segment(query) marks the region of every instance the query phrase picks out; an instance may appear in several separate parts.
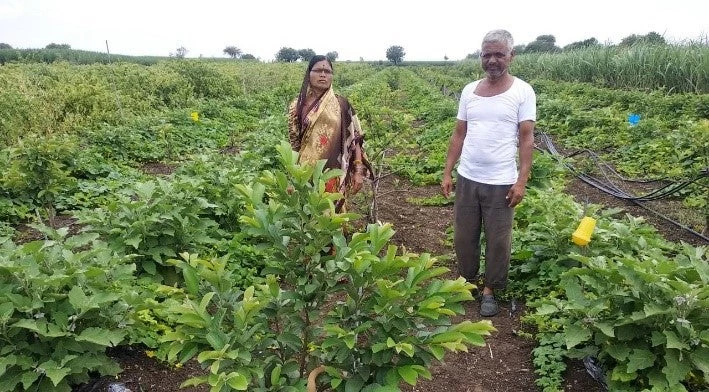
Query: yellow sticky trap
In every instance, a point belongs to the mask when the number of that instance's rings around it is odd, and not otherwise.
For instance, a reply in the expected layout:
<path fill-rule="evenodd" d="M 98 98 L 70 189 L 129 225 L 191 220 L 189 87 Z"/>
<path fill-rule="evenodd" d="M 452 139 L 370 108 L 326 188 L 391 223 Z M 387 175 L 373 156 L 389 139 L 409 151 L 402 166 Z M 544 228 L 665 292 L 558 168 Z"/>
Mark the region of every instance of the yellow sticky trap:
<path fill-rule="evenodd" d="M 588 217 L 584 217 L 581 221 L 578 227 L 572 235 L 572 241 L 576 244 L 580 246 L 585 246 L 590 242 L 591 236 L 594 230 L 596 222 L 595 218 Z"/>
<path fill-rule="evenodd" d="M 198 122 L 199 120 L 199 113 L 197 112 L 192 112 L 191 115 L 191 117 L 194 122 Z"/>

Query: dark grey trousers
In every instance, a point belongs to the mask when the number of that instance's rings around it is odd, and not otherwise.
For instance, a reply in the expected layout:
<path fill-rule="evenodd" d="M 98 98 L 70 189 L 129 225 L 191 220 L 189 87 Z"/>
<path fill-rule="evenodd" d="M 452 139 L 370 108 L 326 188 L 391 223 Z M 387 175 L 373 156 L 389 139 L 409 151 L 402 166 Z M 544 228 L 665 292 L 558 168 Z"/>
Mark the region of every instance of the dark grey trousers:
<path fill-rule="evenodd" d="M 481 229 L 485 229 L 485 272 L 484 283 L 487 288 L 502 289 L 506 288 L 511 252 L 511 236 L 514 213 L 514 208 L 510 208 L 506 197 L 511 185 L 491 185 L 474 182 L 458 174 L 455 192 L 454 215 L 454 242 L 457 259 L 459 274 L 471 283 L 476 279 L 480 266 L 481 242 Z"/>

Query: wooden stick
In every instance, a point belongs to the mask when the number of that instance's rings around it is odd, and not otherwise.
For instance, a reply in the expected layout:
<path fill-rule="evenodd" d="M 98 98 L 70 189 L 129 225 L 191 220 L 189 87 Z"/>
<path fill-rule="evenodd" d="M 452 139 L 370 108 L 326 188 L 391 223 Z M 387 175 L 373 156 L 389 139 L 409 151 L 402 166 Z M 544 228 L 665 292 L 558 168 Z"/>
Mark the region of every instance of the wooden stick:
<path fill-rule="evenodd" d="M 307 385 L 307 391 L 310 392 L 317 392 L 316 389 L 316 379 L 321 373 L 325 371 L 326 367 L 322 365 L 314 369 L 309 373 Z"/>

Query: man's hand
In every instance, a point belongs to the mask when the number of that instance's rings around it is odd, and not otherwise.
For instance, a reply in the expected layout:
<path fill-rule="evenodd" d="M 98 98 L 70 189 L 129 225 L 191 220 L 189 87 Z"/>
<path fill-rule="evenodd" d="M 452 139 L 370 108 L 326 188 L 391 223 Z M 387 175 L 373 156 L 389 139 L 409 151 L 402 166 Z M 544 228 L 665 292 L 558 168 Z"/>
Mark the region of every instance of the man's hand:
<path fill-rule="evenodd" d="M 454 190 L 451 174 L 457 161 L 459 160 L 462 150 L 464 141 L 467 133 L 467 121 L 457 120 L 454 132 L 451 136 L 446 160 L 446 164 L 443 173 L 443 177 L 441 185 L 442 189 L 442 193 L 446 198 L 450 198 L 450 193 Z"/>
<path fill-rule="evenodd" d="M 509 201 L 508 207 L 513 208 L 521 202 L 526 192 L 525 185 L 519 183 L 515 183 L 509 190 L 505 199 Z"/>
<path fill-rule="evenodd" d="M 450 194 L 451 193 L 453 189 L 453 185 L 451 176 L 448 174 L 444 174 L 443 177 L 441 185 L 442 191 L 442 195 L 443 193 L 444 197 L 449 198 Z"/>

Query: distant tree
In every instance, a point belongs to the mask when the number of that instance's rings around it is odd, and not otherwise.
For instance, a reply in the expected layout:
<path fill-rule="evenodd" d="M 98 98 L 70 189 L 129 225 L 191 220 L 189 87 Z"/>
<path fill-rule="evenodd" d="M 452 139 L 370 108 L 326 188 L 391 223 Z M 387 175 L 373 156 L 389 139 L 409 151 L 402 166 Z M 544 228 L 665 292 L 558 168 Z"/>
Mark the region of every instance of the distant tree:
<path fill-rule="evenodd" d="M 513 51 L 514 49 L 515 54 L 521 54 L 525 53 L 526 49 L 526 45 L 520 44 L 522 45 L 518 45 L 514 46 Z"/>
<path fill-rule="evenodd" d="M 50 43 L 44 48 L 47 49 L 71 49 L 71 46 L 67 44 L 62 44 Z"/>
<path fill-rule="evenodd" d="M 619 46 L 631 46 L 636 43 L 639 39 L 640 38 L 637 34 L 633 34 L 624 38 L 623 38 L 619 44 Z"/>
<path fill-rule="evenodd" d="M 448 59 L 449 59 L 447 55 L 444 55 L 444 61 L 448 61 Z"/>
<path fill-rule="evenodd" d="M 659 44 L 663 45 L 667 43 L 663 36 L 655 32 L 649 32 L 648 34 L 643 37 L 643 40 L 649 43 L 655 44 Z"/>
<path fill-rule="evenodd" d="M 302 49 L 298 50 L 298 56 L 301 60 L 305 62 L 309 62 L 311 58 L 315 56 L 316 55 L 315 51 L 309 48 L 307 49 Z"/>
<path fill-rule="evenodd" d="M 234 46 L 227 46 L 223 51 L 223 53 L 229 56 L 233 59 L 239 58 L 242 54 L 242 50 Z"/>
<path fill-rule="evenodd" d="M 480 57 L 480 50 L 476 50 L 476 51 L 467 55 L 465 59 L 470 60 L 479 59 Z"/>
<path fill-rule="evenodd" d="M 633 34 L 622 39 L 619 46 L 631 46 L 637 43 L 643 43 L 658 44 L 662 45 L 666 44 L 665 38 L 655 32 L 651 32 L 646 35 L 637 35 Z"/>
<path fill-rule="evenodd" d="M 326 57 L 332 62 L 336 61 L 336 60 L 339 56 L 338 52 L 336 51 L 331 51 L 326 54 Z"/>
<path fill-rule="evenodd" d="M 533 41 L 526 45 L 524 53 L 539 52 L 557 52 L 561 50 L 555 44 L 556 40 L 553 35 L 540 35 Z"/>
<path fill-rule="evenodd" d="M 657 44 L 662 45 L 666 44 L 665 38 L 653 31 L 652 31 L 644 35 L 637 35 L 633 34 L 626 37 L 621 40 L 619 46 L 631 46 L 640 43 Z"/>
<path fill-rule="evenodd" d="M 276 61 L 283 62 L 294 62 L 298 60 L 299 56 L 298 52 L 296 49 L 288 47 L 282 47 L 276 54 Z"/>
<path fill-rule="evenodd" d="M 185 57 L 188 52 L 188 51 L 184 46 L 180 46 L 182 47 L 177 48 L 175 53 L 170 53 L 169 55 L 170 57 L 174 57 L 180 59 L 186 58 Z"/>
<path fill-rule="evenodd" d="M 292 62 L 297 61 L 298 57 L 298 53 L 296 49 L 289 47 L 281 47 L 275 56 L 275 61 L 288 62 Z"/>
<path fill-rule="evenodd" d="M 405 52 L 403 47 L 397 45 L 389 47 L 386 51 L 386 56 L 388 60 L 396 65 L 397 65 L 402 62 L 405 55 Z"/>
<path fill-rule="evenodd" d="M 240 59 L 241 58 L 243 60 L 256 60 L 256 57 L 254 55 L 246 53 L 246 54 L 241 55 Z"/>
<path fill-rule="evenodd" d="M 563 47 L 564 51 L 577 49 L 581 49 L 590 47 L 599 46 L 600 44 L 596 38 L 591 38 L 581 41 L 577 41 Z"/>
<path fill-rule="evenodd" d="M 12 46 L 6 43 L 0 43 L 0 49 L 12 49 Z"/>

